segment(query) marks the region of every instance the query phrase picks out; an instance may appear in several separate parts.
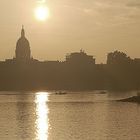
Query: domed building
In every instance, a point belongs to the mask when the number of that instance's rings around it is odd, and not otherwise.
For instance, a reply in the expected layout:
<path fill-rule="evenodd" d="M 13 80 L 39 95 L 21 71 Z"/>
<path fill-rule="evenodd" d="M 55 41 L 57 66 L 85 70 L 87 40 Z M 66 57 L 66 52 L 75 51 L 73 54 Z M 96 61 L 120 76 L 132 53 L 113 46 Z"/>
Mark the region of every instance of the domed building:
<path fill-rule="evenodd" d="M 16 44 L 15 56 L 15 60 L 18 61 L 26 62 L 30 60 L 31 58 L 31 53 L 29 41 L 27 40 L 25 36 L 25 32 L 23 27 L 22 25 L 21 36 L 18 40 Z"/>

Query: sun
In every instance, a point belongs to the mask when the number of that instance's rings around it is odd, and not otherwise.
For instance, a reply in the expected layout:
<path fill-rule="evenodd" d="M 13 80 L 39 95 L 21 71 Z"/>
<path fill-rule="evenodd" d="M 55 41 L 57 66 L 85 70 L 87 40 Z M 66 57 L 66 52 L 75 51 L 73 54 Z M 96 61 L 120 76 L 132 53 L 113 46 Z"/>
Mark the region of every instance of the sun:
<path fill-rule="evenodd" d="M 49 18 L 49 11 L 48 7 L 44 6 L 38 6 L 35 10 L 35 16 L 37 20 L 44 21 Z"/>

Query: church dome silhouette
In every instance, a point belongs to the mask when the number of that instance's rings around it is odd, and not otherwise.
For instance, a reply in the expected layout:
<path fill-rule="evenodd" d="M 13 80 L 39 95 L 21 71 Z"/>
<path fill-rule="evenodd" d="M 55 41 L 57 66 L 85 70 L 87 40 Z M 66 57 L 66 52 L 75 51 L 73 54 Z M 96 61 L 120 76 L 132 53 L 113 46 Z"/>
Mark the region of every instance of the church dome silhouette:
<path fill-rule="evenodd" d="M 21 35 L 21 36 L 18 40 L 16 46 L 16 52 L 15 50 L 16 56 L 16 60 L 21 61 L 26 61 L 30 60 L 31 56 L 30 45 L 29 41 L 26 39 L 25 34 L 24 28 L 22 26 Z"/>

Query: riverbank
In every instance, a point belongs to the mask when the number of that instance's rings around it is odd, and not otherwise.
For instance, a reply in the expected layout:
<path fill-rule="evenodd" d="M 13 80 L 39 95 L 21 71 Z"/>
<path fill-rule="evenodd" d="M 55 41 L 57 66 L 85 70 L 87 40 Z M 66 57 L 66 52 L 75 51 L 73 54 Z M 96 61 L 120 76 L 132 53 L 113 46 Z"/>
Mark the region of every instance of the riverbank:
<path fill-rule="evenodd" d="M 119 100 L 119 101 L 124 102 L 131 102 L 140 103 L 140 96 L 132 96 L 134 97 L 130 97 L 128 98 Z"/>

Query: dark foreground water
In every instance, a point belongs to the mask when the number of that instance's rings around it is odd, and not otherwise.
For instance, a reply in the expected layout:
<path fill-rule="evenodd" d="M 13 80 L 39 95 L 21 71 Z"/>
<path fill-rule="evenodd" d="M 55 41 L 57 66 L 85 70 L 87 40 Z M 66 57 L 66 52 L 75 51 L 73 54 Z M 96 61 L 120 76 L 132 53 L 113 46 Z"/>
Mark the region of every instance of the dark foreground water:
<path fill-rule="evenodd" d="M 115 93 L 99 94 L 98 95 L 99 91 L 80 93 L 69 93 L 65 95 L 56 95 L 49 92 L 26 93 L 10 92 L 0 92 L 0 140 L 140 140 L 140 105 L 135 103 L 131 103 L 117 102 L 112 100 L 124 98 L 135 95 L 135 92 L 131 92 L 120 94 L 122 93 Z"/>

